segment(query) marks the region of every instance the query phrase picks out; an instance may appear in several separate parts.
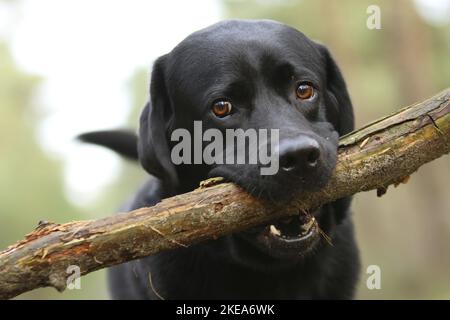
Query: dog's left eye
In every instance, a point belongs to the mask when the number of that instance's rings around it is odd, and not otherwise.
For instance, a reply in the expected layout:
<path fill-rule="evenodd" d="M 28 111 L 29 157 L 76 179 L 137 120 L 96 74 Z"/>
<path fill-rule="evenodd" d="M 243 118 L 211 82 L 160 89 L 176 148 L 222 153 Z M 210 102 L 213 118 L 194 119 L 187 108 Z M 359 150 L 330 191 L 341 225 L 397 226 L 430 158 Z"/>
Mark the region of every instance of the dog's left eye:
<path fill-rule="evenodd" d="M 308 83 L 304 82 L 303 82 L 299 84 L 298 85 L 296 89 L 296 95 L 298 99 L 305 100 L 310 99 L 315 96 L 315 91 L 313 87 L 313 86 Z"/>
<path fill-rule="evenodd" d="M 216 117 L 222 118 L 230 114 L 232 110 L 232 105 L 229 101 L 223 100 L 219 100 L 215 102 L 214 102 L 212 106 L 212 111 Z"/>

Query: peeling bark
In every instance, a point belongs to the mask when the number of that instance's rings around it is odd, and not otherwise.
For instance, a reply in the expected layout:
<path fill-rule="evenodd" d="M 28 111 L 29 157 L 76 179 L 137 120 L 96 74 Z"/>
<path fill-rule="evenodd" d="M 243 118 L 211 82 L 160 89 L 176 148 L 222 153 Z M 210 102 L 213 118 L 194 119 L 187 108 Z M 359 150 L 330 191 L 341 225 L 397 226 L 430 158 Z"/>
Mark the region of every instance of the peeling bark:
<path fill-rule="evenodd" d="M 389 185 L 400 183 L 422 165 L 450 152 L 450 88 L 437 95 L 423 102 L 405 108 L 341 138 L 339 150 L 338 163 L 332 178 L 325 188 L 317 192 L 299 194 L 292 203 L 282 205 L 270 203 L 255 199 L 233 184 L 208 181 L 194 191 L 166 199 L 154 206 L 98 220 L 72 222 L 64 224 L 41 222 L 37 228 L 20 241 L 0 253 L 0 299 L 7 299 L 39 287 L 51 286 L 61 291 L 65 289 L 67 276 L 66 269 L 71 265 L 79 266 L 83 275 L 97 270 L 173 248 L 189 246 L 197 242 L 215 238 L 253 226 L 266 223 L 281 216 L 290 215 L 363 191 L 376 189 L 383 194 Z"/>

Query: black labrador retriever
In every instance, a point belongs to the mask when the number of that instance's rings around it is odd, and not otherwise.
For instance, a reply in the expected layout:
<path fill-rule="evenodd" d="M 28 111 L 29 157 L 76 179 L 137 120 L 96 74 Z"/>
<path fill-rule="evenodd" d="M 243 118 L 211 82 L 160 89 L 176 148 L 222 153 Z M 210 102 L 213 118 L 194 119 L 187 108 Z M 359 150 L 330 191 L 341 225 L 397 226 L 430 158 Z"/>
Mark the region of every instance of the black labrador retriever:
<path fill-rule="evenodd" d="M 273 21 L 228 20 L 191 34 L 169 53 L 156 60 L 152 72 L 149 101 L 143 110 L 140 121 L 139 138 L 130 133 L 113 131 L 88 133 L 82 136 L 82 140 L 106 146 L 126 156 L 138 159 L 147 172 L 153 176 L 121 210 L 129 210 L 156 204 L 164 198 L 194 190 L 203 179 L 220 176 L 239 185 L 254 196 L 273 201 L 286 201 L 294 194 L 303 190 L 317 190 L 326 184 L 336 163 L 338 137 L 352 130 L 354 126 L 352 106 L 342 75 L 326 47 L 311 40 L 295 29 Z M 359 271 L 359 260 L 349 208 L 351 199 L 344 198 L 318 208 L 310 213 L 299 213 L 299 217 L 283 220 L 188 247 L 176 249 L 113 267 L 108 271 L 111 296 L 116 299 L 348 299 L 353 297 Z M 279 171 L 272 175 L 260 175 L 260 164 L 174 164 L 170 155 L 175 143 L 169 138 L 175 129 L 183 128 L 192 133 L 194 121 L 202 121 L 203 128 L 215 128 L 223 132 L 227 129 L 279 129 L 279 141 L 275 150 L 279 157 Z M 320 228 L 314 227 L 316 220 Z"/>

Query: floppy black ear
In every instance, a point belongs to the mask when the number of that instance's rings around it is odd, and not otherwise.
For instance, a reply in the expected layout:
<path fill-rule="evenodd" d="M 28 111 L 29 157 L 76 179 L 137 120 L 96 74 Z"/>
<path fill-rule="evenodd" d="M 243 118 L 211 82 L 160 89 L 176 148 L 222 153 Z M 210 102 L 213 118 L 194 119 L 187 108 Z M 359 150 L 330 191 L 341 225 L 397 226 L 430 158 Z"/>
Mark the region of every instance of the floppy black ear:
<path fill-rule="evenodd" d="M 330 109 L 334 109 L 336 114 L 331 118 L 337 118 L 337 130 L 339 135 L 343 135 L 354 130 L 354 117 L 352 104 L 347 89 L 344 79 L 340 70 L 328 49 L 323 45 L 317 44 L 322 55 L 325 61 L 327 94 L 327 104 L 329 104 Z"/>
<path fill-rule="evenodd" d="M 149 173 L 159 178 L 172 187 L 178 186 L 178 180 L 175 168 L 171 160 L 168 139 L 168 132 L 173 116 L 173 111 L 167 91 L 165 75 L 166 56 L 161 56 L 154 64 L 151 77 L 150 92 L 150 100 L 146 105 L 141 115 L 139 132 L 138 149 L 139 159 L 144 169 Z"/>

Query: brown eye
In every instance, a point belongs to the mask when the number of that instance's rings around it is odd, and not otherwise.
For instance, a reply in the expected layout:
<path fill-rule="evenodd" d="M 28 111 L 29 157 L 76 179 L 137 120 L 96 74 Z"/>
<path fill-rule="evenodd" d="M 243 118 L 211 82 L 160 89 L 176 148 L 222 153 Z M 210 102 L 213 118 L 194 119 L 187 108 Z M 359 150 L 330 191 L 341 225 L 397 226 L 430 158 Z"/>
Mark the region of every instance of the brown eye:
<path fill-rule="evenodd" d="M 296 91 L 296 95 L 299 99 L 304 100 L 306 100 L 312 98 L 314 95 L 314 88 L 310 85 L 306 83 L 300 83 L 297 88 Z"/>
<path fill-rule="evenodd" d="M 230 114 L 232 109 L 232 104 L 228 101 L 224 100 L 215 101 L 212 107 L 212 111 L 216 117 L 222 118 Z"/>

